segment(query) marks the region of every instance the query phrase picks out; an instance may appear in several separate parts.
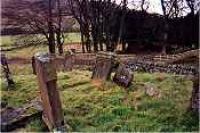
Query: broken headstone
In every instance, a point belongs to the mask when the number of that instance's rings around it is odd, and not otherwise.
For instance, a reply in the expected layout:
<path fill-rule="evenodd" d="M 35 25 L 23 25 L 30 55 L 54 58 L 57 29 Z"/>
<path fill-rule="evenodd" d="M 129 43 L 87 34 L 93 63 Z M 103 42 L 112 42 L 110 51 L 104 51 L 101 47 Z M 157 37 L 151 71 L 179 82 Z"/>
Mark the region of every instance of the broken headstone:
<path fill-rule="evenodd" d="M 9 107 L 1 108 L 1 119 L 0 117 L 1 131 L 4 132 L 8 132 L 20 127 L 26 125 L 26 123 L 30 121 L 32 119 L 41 115 L 42 110 L 41 106 L 41 102 L 39 101 L 35 102 L 37 101 L 32 102 L 31 100 L 31 103 L 29 103 L 23 106 L 24 107 L 17 108 Z M 41 108 L 38 108 L 39 107 Z"/>
<path fill-rule="evenodd" d="M 122 64 L 120 64 L 119 67 L 118 67 L 116 72 L 113 78 L 113 81 L 119 85 L 124 86 L 122 87 L 126 87 L 130 86 L 133 79 L 133 75 L 132 71 L 128 68 L 126 68 L 126 66 Z"/>

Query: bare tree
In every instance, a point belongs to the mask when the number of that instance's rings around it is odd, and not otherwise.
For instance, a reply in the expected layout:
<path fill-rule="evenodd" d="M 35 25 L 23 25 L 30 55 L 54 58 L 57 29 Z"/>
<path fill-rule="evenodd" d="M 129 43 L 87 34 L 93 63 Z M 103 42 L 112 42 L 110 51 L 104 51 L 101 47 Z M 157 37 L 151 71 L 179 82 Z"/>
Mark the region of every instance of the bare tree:
<path fill-rule="evenodd" d="M 114 50 L 117 45 L 117 41 L 119 36 L 122 36 L 118 33 L 123 31 L 122 30 L 118 27 L 122 27 L 121 29 L 123 29 L 123 27 L 119 25 L 123 25 L 123 20 L 126 14 L 122 13 L 122 9 L 126 10 L 127 2 L 127 0 L 123 2 L 121 0 L 122 7 L 121 5 L 117 5 L 116 0 L 68 0 L 70 1 L 72 13 L 73 15 L 79 23 L 80 27 L 82 42 L 82 48 L 83 52 L 85 51 L 85 47 L 86 45 L 86 50 L 90 52 L 91 51 L 91 47 L 93 47 L 93 50 L 96 51 L 103 50 L 103 46 L 105 45 L 107 51 L 114 51 Z M 124 14 L 121 17 L 120 14 Z M 120 21 L 120 24 L 118 22 Z"/>
<path fill-rule="evenodd" d="M 176 18 L 183 16 L 188 13 L 187 5 L 186 7 L 185 5 L 185 1 L 183 0 L 161 0 L 161 4 L 164 18 L 164 29 L 163 40 L 163 44 L 162 53 L 165 54 L 166 54 L 166 49 L 168 41 L 169 23 L 169 19 Z M 191 3 L 193 2 L 189 1 L 191 2 L 188 1 L 188 5 L 192 6 L 191 7 L 191 11 L 193 12 L 193 7 Z"/>
<path fill-rule="evenodd" d="M 28 36 L 30 35 L 28 34 L 43 34 L 45 38 L 46 38 L 50 53 L 55 53 L 56 51 L 56 45 L 57 43 L 59 53 L 63 53 L 63 49 L 62 47 L 64 39 L 62 24 L 63 19 L 62 18 L 62 12 L 60 6 L 60 4 L 61 0 L 47 0 L 35 1 L 17 0 L 13 0 L 8 2 L 6 7 L 2 9 L 2 15 L 3 15 L 8 18 L 8 24 L 19 28 L 24 32 L 22 33 Z M 55 7 L 55 2 L 57 2 L 57 7 Z"/>
<path fill-rule="evenodd" d="M 191 11 L 191 14 L 195 15 L 194 14 L 195 9 L 194 6 L 195 0 L 186 0 L 187 4 L 189 7 Z"/>
<path fill-rule="evenodd" d="M 89 45 L 90 41 L 89 36 L 89 26 L 88 17 L 89 19 L 88 14 L 89 16 L 88 10 L 89 12 L 88 8 L 89 8 L 88 4 L 88 0 L 69 0 L 69 4 L 70 6 L 71 12 L 73 16 L 78 22 L 80 26 L 81 37 L 82 47 L 82 51 L 85 52 L 85 50 L 90 51 L 91 51 L 91 49 Z"/>
<path fill-rule="evenodd" d="M 123 11 L 120 23 L 120 26 L 118 40 L 118 45 L 121 41 L 121 37 L 123 32 L 124 27 L 124 23 L 126 14 L 127 2 L 127 0 L 123 0 L 123 10 L 122 8 Z M 124 51 L 125 49 L 125 45 L 123 42 L 122 47 Z"/>

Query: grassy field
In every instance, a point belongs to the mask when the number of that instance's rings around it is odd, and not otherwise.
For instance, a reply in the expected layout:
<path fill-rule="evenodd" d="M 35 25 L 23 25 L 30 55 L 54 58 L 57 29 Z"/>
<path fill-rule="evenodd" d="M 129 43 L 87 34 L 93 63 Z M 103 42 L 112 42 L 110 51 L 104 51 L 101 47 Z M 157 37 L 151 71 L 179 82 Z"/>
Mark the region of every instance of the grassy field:
<path fill-rule="evenodd" d="M 91 81 L 91 72 L 83 70 L 74 70 L 71 72 L 58 72 L 58 86 L 61 98 L 65 121 L 70 127 L 69 131 L 88 131 L 92 132 L 99 131 L 123 131 L 121 132 L 130 131 L 198 131 L 199 125 L 198 116 L 188 111 L 192 88 L 192 82 L 182 76 L 160 73 L 148 74 L 150 73 L 134 73 L 134 78 L 130 87 L 126 89 L 117 85 L 110 81 L 105 82 L 101 84 Z M 37 82 L 36 76 L 32 74 L 32 69 L 31 64 L 13 64 L 9 66 L 15 82 L 16 82 L 16 86 L 15 90 L 6 90 L 5 79 L 1 77 L 1 99 L 7 101 L 9 106 L 15 106 L 19 107 L 40 95 Z M 48 51 L 48 47 L 43 45 L 44 46 L 33 46 L 12 51 L 7 51 L 6 53 L 9 58 L 19 57 L 22 58 L 30 58 L 37 52 L 44 51 Z M 34 132 L 39 131 L 45 131 L 45 126 L 41 119 L 35 119 L 29 123 L 23 128 L 16 130 L 26 132 L 30 131 Z M 145 89 L 149 84 L 159 91 L 159 96 L 150 96 L 146 94 Z M 5 41 L 1 45 L 9 46 L 13 44 L 9 37 L 5 37 L 1 42 Z M 70 33 L 69 38 L 71 38 L 71 42 L 77 42 L 79 37 L 74 33 Z"/>
<path fill-rule="evenodd" d="M 65 122 L 71 127 L 69 131 L 89 131 L 93 132 L 98 131 L 198 131 L 198 117 L 187 111 L 191 94 L 192 86 L 192 82 L 183 77 L 159 73 L 152 74 L 144 73 L 135 73 L 134 76 L 133 85 L 126 89 L 118 86 L 110 81 L 103 83 L 99 85 L 91 81 L 91 72 L 87 71 L 74 70 L 71 72 L 58 72 L 58 85 L 62 101 L 62 105 L 64 112 Z M 9 106 L 21 106 L 25 103 L 39 96 L 39 91 L 36 78 L 32 73 L 30 66 L 14 66 L 10 69 L 15 75 L 13 76 L 16 83 L 16 89 L 8 91 L 6 90 L 4 80 L 1 80 L 1 89 L 2 99 L 8 101 Z M 40 119 L 35 119 L 24 128 L 18 130 L 20 131 L 44 131 L 44 124 Z M 159 89 L 160 97 L 154 97 L 148 96 L 145 92 L 145 84 L 150 84 Z M 19 71 L 23 69 L 23 72 Z"/>
<path fill-rule="evenodd" d="M 45 45 L 40 46 L 42 45 L 38 46 L 32 46 L 24 48 L 13 50 L 15 51 L 7 51 L 5 52 L 7 57 L 10 58 L 31 58 L 35 53 L 40 52 L 48 52 L 48 47 Z"/>
<path fill-rule="evenodd" d="M 20 36 L 21 35 L 14 35 L 12 36 L 1 36 L 0 39 L 1 41 L 0 46 L 3 48 L 11 47 L 11 46 L 15 45 L 17 39 L 18 41 Z M 65 33 L 65 43 L 67 43 L 80 42 L 80 33 Z"/>
<path fill-rule="evenodd" d="M 35 46 L 31 46 L 19 49 L 17 49 L 13 51 L 7 51 L 5 52 L 8 58 L 31 58 L 35 53 L 40 52 L 46 52 L 44 51 L 48 52 L 48 47 L 45 45 L 39 45 Z M 1 36 L 2 44 L 1 42 L 1 47 L 4 48 L 12 47 L 14 44 L 14 40 L 19 36 Z M 64 35 L 66 36 L 65 39 L 65 45 L 67 45 L 69 43 L 80 42 L 80 37 L 79 33 L 68 33 Z"/>

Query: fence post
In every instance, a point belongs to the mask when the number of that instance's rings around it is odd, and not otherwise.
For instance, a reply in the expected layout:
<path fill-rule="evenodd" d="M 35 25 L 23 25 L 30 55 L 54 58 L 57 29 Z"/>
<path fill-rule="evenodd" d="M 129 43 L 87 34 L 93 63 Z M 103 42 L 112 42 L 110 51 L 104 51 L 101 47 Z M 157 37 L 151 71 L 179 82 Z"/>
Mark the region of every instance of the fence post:
<path fill-rule="evenodd" d="M 47 54 L 36 54 L 34 58 L 35 58 L 35 68 L 38 80 L 40 92 L 41 92 L 41 97 L 43 108 L 43 120 L 46 124 L 48 127 L 50 131 L 56 130 L 60 131 L 61 130 L 66 130 L 62 127 L 64 127 L 64 118 L 62 110 L 61 103 L 58 90 L 57 89 L 57 75 L 56 70 L 55 57 Z"/>

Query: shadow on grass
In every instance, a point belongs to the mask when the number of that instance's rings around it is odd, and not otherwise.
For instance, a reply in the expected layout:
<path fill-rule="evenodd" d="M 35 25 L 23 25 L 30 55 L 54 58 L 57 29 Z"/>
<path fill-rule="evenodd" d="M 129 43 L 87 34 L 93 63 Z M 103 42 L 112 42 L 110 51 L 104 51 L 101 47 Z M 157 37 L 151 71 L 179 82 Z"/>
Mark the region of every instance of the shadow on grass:
<path fill-rule="evenodd" d="M 89 81 L 83 81 L 81 82 L 80 82 L 72 84 L 65 84 L 60 87 L 62 92 L 64 90 L 66 89 L 71 88 L 72 88 L 83 85 L 90 83 Z"/>

